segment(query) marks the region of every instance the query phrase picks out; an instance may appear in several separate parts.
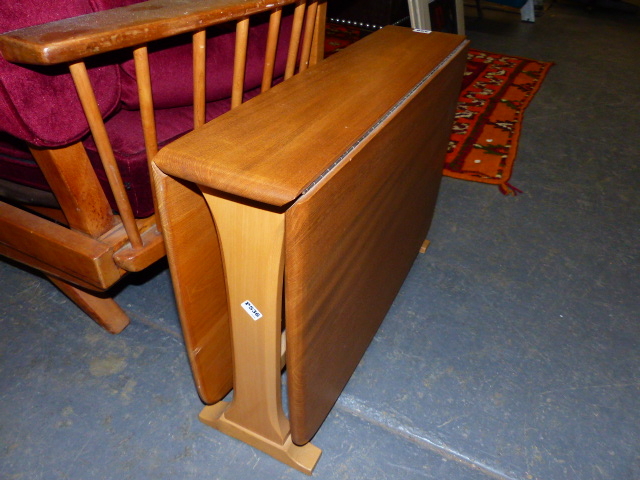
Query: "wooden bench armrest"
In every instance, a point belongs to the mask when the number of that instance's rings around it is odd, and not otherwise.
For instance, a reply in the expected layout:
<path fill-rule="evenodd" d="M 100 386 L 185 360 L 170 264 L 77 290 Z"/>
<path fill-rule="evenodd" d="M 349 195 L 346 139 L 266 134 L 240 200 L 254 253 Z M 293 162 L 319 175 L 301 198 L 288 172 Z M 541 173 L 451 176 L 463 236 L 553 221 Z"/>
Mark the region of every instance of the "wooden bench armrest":
<path fill-rule="evenodd" d="M 0 35 L 0 51 L 5 59 L 10 62 L 40 65 L 49 65 L 76 61 L 95 55 L 128 47 L 142 45 L 152 41 L 184 33 L 201 30 L 210 26 L 245 17 L 259 12 L 294 3 L 296 0 L 149 0 L 142 3 L 88 14 L 12 31 Z"/>

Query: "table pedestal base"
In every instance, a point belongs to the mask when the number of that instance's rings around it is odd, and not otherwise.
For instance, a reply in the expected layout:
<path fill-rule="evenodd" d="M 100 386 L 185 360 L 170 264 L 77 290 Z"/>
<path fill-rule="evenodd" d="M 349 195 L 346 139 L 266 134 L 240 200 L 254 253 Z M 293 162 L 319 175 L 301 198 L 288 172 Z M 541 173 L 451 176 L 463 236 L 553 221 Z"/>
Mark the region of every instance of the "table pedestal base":
<path fill-rule="evenodd" d="M 293 444 L 289 434 L 281 445 L 272 441 L 226 418 L 224 414 L 230 403 L 222 401 L 206 407 L 200 413 L 199 418 L 203 423 L 216 429 L 227 435 L 237 439 L 269 455 L 277 460 L 310 476 L 320 457 L 322 450 L 310 443 L 300 446 Z"/>

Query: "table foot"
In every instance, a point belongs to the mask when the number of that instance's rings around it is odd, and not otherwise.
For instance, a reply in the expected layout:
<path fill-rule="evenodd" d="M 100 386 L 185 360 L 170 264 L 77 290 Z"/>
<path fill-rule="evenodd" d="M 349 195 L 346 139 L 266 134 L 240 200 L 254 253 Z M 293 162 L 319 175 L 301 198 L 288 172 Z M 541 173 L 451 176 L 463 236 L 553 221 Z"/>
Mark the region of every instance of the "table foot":
<path fill-rule="evenodd" d="M 213 405 L 204 407 L 199 416 L 201 422 L 218 430 L 227 435 L 237 439 L 269 455 L 279 461 L 308 475 L 311 474 L 320 457 L 322 450 L 310 443 L 300 446 L 293 444 L 289 435 L 285 438 L 284 442 L 280 444 L 268 439 L 256 432 L 252 431 L 233 421 L 226 418 L 224 414 L 231 403 L 222 401 Z"/>

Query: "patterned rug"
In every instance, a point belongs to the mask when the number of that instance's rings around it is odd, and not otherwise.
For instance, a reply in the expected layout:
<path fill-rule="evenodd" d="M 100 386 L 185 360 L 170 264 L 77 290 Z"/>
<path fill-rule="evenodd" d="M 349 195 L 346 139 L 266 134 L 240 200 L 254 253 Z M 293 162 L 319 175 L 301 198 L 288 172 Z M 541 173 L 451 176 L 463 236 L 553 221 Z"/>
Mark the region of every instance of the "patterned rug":
<path fill-rule="evenodd" d="M 445 161 L 444 175 L 456 178 L 498 185 L 502 193 L 516 195 L 522 192 L 509 183 L 516 155 L 524 111 L 540 87 L 552 63 L 532 60 L 524 58 L 490 53 L 471 49 L 469 54 L 448 151 Z"/>
<path fill-rule="evenodd" d="M 509 183 L 516 155 L 524 111 L 533 98 L 553 63 L 537 61 L 519 57 L 496 54 L 470 49 L 468 59 L 443 174 L 455 178 L 498 185 L 502 193 L 516 195 L 522 192 Z M 325 38 L 325 53 L 329 55 L 349 45 L 371 32 L 351 26 L 328 23 Z"/>
<path fill-rule="evenodd" d="M 353 26 L 327 22 L 325 30 L 325 56 L 328 56 L 344 48 L 372 32 Z"/>

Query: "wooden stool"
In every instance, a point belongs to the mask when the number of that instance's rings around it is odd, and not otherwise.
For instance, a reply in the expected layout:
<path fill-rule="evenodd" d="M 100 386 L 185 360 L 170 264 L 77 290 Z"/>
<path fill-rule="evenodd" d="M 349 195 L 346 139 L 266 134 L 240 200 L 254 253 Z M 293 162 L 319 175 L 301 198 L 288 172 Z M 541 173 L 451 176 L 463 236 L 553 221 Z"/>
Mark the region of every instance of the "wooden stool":
<path fill-rule="evenodd" d="M 456 35 L 416 32 L 400 27 L 385 27 L 297 76 L 246 103 L 164 148 L 155 159 L 155 179 L 177 302 L 198 391 L 205 402 L 216 404 L 204 408 L 200 418 L 206 423 L 257 448 L 306 473 L 311 473 L 321 451 L 309 443 L 342 391 L 390 307 L 427 234 L 432 217 L 466 57 L 467 41 Z M 284 347 L 282 323 L 286 324 L 286 360 L 288 376 L 289 419 L 284 415 L 281 399 L 281 372 Z M 234 393 L 231 403 L 218 402 L 233 385 Z"/>

